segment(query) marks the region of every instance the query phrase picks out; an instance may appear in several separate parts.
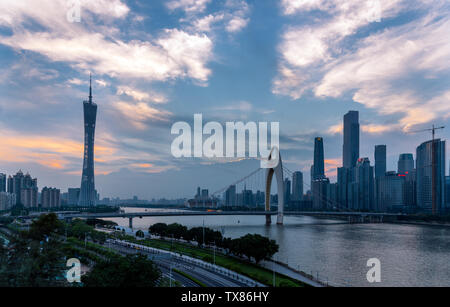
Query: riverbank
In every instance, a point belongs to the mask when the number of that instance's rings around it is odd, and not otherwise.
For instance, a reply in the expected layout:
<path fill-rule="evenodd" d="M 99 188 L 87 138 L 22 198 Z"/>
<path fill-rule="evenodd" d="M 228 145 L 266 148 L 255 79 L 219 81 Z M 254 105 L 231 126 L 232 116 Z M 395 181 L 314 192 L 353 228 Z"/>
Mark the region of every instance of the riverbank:
<path fill-rule="evenodd" d="M 277 265 L 275 270 L 258 265 L 233 256 L 224 254 L 217 250 L 196 247 L 190 244 L 158 239 L 149 239 L 141 240 L 133 239 L 127 236 L 126 240 L 135 243 L 163 250 L 177 253 L 198 259 L 213 264 L 220 266 L 253 279 L 261 283 L 269 286 L 273 286 L 273 276 L 275 271 L 275 286 L 280 287 L 302 287 L 313 286 L 311 287 L 323 286 L 318 283 L 303 276 L 298 275 L 299 279 L 293 276 L 297 276 L 285 268 L 283 270 L 282 266 Z M 290 275 L 284 274 L 283 272 L 289 273 Z"/>

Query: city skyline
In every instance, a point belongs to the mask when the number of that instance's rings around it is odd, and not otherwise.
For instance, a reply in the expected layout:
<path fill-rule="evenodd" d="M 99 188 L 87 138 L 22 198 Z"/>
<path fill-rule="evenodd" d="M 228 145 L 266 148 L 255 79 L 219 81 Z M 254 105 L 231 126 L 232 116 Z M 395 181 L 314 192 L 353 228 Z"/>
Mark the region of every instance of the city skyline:
<path fill-rule="evenodd" d="M 0 7 L 5 14 L 0 16 L 0 68 L 3 72 L 0 88 L 4 98 L 0 104 L 2 139 L 5 149 L 0 155 L 1 173 L 14 174 L 20 169 L 28 171 L 39 178 L 39 187 L 54 186 L 62 191 L 79 186 L 83 161 L 83 136 L 79 126 L 83 119 L 81 100 L 86 96 L 89 72 L 94 74 L 93 84 L 99 106 L 96 146 L 96 186 L 102 196 L 128 198 L 136 194 L 140 199 L 190 197 L 197 186 L 220 188 L 254 168 L 258 161 L 247 160 L 227 163 L 203 159 L 177 160 L 170 155 L 170 125 L 179 120 L 191 121 L 193 113 L 203 113 L 205 121 L 279 121 L 281 149 L 285 166 L 304 173 L 304 182 L 309 182 L 310 167 L 313 163 L 314 137 L 324 137 L 325 175 L 335 182 L 338 168 L 343 164 L 342 115 L 351 110 L 359 111 L 361 128 L 359 157 L 370 157 L 372 164 L 374 145 L 387 144 L 387 170 L 396 170 L 399 154 L 415 153 L 417 146 L 431 138 L 428 134 L 409 134 L 405 132 L 429 128 L 432 123 L 446 125 L 450 113 L 448 88 L 450 47 L 445 39 L 450 21 L 449 4 L 414 1 L 394 1 L 381 4 L 381 22 L 367 20 L 362 5 L 347 0 L 325 12 L 322 1 L 312 1 L 309 7 L 295 1 L 226 1 L 221 4 L 203 0 L 200 6 L 190 6 L 179 1 L 145 3 L 117 0 L 106 10 L 99 10 L 96 1 L 83 4 L 81 23 L 67 22 L 64 1 L 43 1 L 38 8 L 33 0 L 22 6 L 12 3 Z M 337 28 L 340 19 L 349 17 L 352 22 L 348 29 Z M 448 140 L 450 131 L 446 129 L 437 136 Z M 177 53 L 180 43 L 190 48 Z M 128 65 L 127 56 L 139 66 Z M 141 58 L 135 56 L 140 49 L 144 52 Z M 385 63 L 386 56 L 393 62 Z"/>

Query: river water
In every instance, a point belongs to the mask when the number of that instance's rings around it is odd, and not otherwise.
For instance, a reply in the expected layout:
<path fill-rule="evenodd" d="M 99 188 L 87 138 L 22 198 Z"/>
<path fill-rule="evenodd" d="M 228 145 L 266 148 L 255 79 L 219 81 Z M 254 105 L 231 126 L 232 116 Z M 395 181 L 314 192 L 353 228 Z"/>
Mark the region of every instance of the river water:
<path fill-rule="evenodd" d="M 335 220 L 327 220 L 310 217 L 285 217 L 284 226 L 265 226 L 265 216 L 209 216 L 207 217 L 149 217 L 141 219 L 137 218 L 133 220 L 134 230 L 140 229 L 145 230 L 154 223 L 179 223 L 189 227 L 206 226 L 223 232 L 224 236 L 234 238 L 250 233 L 261 234 L 277 241 L 281 250 L 275 255 L 275 259 L 310 274 L 319 275 L 320 279 L 336 286 L 450 286 L 450 228 L 425 226 L 390 224 L 349 224 Z M 381 283 L 372 284 L 367 281 L 366 273 L 370 270 L 366 262 L 372 258 L 378 258 L 381 263 Z M 165 209 L 125 208 L 125 212 L 160 211 Z M 128 227 L 128 219 L 116 218 L 109 219 L 124 227 Z"/>

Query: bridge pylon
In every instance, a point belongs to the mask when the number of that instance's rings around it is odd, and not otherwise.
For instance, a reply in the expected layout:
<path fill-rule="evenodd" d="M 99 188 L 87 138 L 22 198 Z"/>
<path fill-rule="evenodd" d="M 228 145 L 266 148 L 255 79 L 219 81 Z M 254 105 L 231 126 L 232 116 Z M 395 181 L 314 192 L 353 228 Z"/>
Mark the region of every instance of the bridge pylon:
<path fill-rule="evenodd" d="M 265 202 L 266 212 L 271 212 L 270 202 L 271 192 L 271 188 L 273 176 L 275 174 L 277 184 L 278 194 L 278 206 L 277 225 L 283 225 L 284 213 L 284 186 L 283 169 L 282 164 L 281 155 L 278 148 L 273 147 L 270 154 L 268 158 L 268 164 L 273 161 L 278 161 L 274 167 L 268 167 L 266 171 L 266 181 L 265 198 Z M 271 215 L 267 213 L 266 218 L 266 225 L 271 225 Z"/>

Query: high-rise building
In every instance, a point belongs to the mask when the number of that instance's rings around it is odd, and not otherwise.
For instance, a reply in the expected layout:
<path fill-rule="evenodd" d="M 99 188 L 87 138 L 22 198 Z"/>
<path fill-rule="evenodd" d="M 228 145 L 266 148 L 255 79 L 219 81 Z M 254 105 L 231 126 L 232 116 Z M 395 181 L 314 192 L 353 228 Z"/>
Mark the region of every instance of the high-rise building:
<path fill-rule="evenodd" d="M 321 137 L 317 137 L 316 139 L 315 137 L 314 154 L 314 161 L 313 170 L 314 170 L 313 177 L 314 175 L 313 180 L 326 178 L 325 177 L 324 155 L 324 149 L 323 138 Z"/>
<path fill-rule="evenodd" d="M 228 206 L 236 206 L 236 186 L 234 185 L 232 185 L 226 190 L 225 195 L 225 205 Z"/>
<path fill-rule="evenodd" d="M 360 136 L 359 113 L 358 111 L 349 111 L 344 117 L 344 133 L 343 156 L 343 167 L 350 169 L 355 166 L 359 157 Z"/>
<path fill-rule="evenodd" d="M 313 210 L 323 210 L 330 209 L 333 205 L 329 199 L 329 195 L 328 194 L 330 182 L 328 178 L 321 178 L 323 179 L 318 179 L 313 181 L 312 190 Z"/>
<path fill-rule="evenodd" d="M 342 168 L 338 168 L 337 182 L 338 188 L 337 202 L 338 202 L 340 208 L 344 209 L 348 209 L 349 207 L 348 199 L 349 185 L 351 182 L 351 174 L 350 170 L 344 167 L 340 167 Z"/>
<path fill-rule="evenodd" d="M 385 176 L 387 169 L 387 146 L 385 145 L 379 145 L 375 146 L 375 177 L 377 178 Z"/>
<path fill-rule="evenodd" d="M 404 153 L 399 156 L 398 167 L 398 172 L 399 176 L 404 177 L 404 185 L 403 189 L 404 197 L 404 201 L 405 205 L 409 212 L 415 211 L 417 203 L 416 200 L 417 195 L 416 188 L 416 176 L 415 163 L 414 158 L 412 153 Z"/>
<path fill-rule="evenodd" d="M 16 197 L 16 203 L 17 205 L 21 204 L 28 207 L 37 207 L 37 192 L 38 194 L 37 179 L 35 178 L 33 179 L 28 172 L 25 176 L 21 170 L 20 170 L 13 176 L 9 176 L 8 181 L 8 193 L 13 193 Z M 25 188 L 29 190 L 24 194 L 22 193 Z M 26 195 L 27 199 L 23 201 L 22 196 Z"/>
<path fill-rule="evenodd" d="M 376 210 L 380 212 L 386 212 L 392 210 L 399 211 L 403 211 L 405 208 L 405 195 L 404 191 L 405 183 L 404 185 L 405 177 L 401 176 L 395 172 L 387 172 L 385 176 L 377 178 L 378 182 L 377 198 L 379 201 Z"/>
<path fill-rule="evenodd" d="M 416 160 L 417 184 L 416 182 L 417 204 L 419 210 L 428 213 L 437 213 L 445 208 L 445 146 L 446 142 L 439 139 L 435 139 L 437 140 L 424 142 L 417 149 Z"/>
<path fill-rule="evenodd" d="M 289 203 L 291 199 L 291 181 L 287 178 L 285 178 L 284 183 L 284 202 L 286 206 L 290 204 Z"/>
<path fill-rule="evenodd" d="M 337 183 L 332 183 L 328 184 L 327 196 L 329 201 L 329 203 L 333 210 L 339 207 L 338 198 L 338 187 Z"/>
<path fill-rule="evenodd" d="M 0 192 L 4 192 L 8 191 L 6 189 L 7 178 L 6 174 L 0 173 Z"/>
<path fill-rule="evenodd" d="M 408 173 L 413 171 L 414 169 L 414 161 L 413 154 L 411 153 L 404 153 L 399 156 L 398 167 L 398 173 L 401 174 L 408 174 Z"/>
<path fill-rule="evenodd" d="M 256 206 L 264 206 L 265 204 L 265 193 L 261 191 L 258 190 L 255 195 L 255 200 Z"/>
<path fill-rule="evenodd" d="M 29 208 L 37 208 L 38 206 L 38 191 L 37 187 L 31 187 L 27 188 L 22 188 L 20 193 L 21 203 L 24 207 Z"/>
<path fill-rule="evenodd" d="M 293 173 L 293 177 L 292 196 L 292 200 L 296 201 L 300 201 L 303 200 L 304 187 L 303 184 L 303 173 L 299 171 Z"/>
<path fill-rule="evenodd" d="M 16 205 L 16 195 L 14 194 L 9 193 L 5 192 L 0 192 L 0 211 L 7 210 Z"/>
<path fill-rule="evenodd" d="M 446 200 L 446 212 L 449 212 L 450 210 L 450 176 L 446 176 L 446 194 L 445 192 Z"/>
<path fill-rule="evenodd" d="M 61 202 L 60 195 L 60 190 L 55 188 L 50 188 L 44 187 L 41 192 L 41 204 L 42 208 L 55 208 L 60 207 Z"/>
<path fill-rule="evenodd" d="M 94 158 L 94 149 L 95 133 L 97 110 L 97 105 L 93 102 L 92 95 L 92 83 L 90 79 L 89 101 L 83 101 L 84 113 L 84 131 L 85 129 L 84 138 L 84 158 L 82 176 L 80 194 L 78 205 L 81 206 L 95 206 L 97 196 L 95 191 Z"/>
<path fill-rule="evenodd" d="M 69 188 L 68 190 L 68 194 L 67 205 L 70 206 L 77 206 L 80 196 L 80 188 Z"/>
<path fill-rule="evenodd" d="M 355 176 L 354 175 L 355 181 L 354 181 L 357 185 L 357 200 L 354 199 L 354 204 L 359 210 L 364 211 L 370 211 L 375 209 L 374 174 L 374 168 L 370 164 L 369 158 L 359 158 L 356 167 L 354 168 Z"/>
<path fill-rule="evenodd" d="M 207 189 L 202 189 L 201 194 L 201 198 L 204 199 L 204 200 L 209 198 L 209 190 Z"/>
<path fill-rule="evenodd" d="M 387 146 L 385 145 L 377 145 L 376 144 L 374 153 L 375 163 L 375 201 L 378 212 L 380 209 L 378 208 L 382 208 L 386 205 L 380 202 L 384 201 L 378 196 L 382 195 L 379 192 L 379 187 L 381 179 L 386 176 L 387 166 Z"/>

